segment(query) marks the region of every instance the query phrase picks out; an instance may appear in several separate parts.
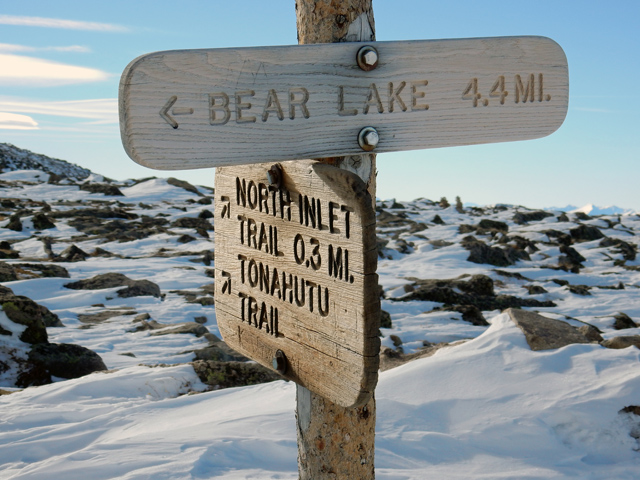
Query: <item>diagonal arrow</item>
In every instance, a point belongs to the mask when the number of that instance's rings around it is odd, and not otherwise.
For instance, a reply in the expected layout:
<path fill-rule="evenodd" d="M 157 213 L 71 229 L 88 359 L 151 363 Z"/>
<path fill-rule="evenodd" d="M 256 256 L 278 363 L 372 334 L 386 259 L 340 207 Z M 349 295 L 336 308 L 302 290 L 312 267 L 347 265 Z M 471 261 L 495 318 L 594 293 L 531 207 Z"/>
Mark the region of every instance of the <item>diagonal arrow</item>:
<path fill-rule="evenodd" d="M 177 129 L 179 125 L 175 119 L 169 115 L 169 109 L 175 104 L 177 100 L 177 96 L 173 95 L 168 101 L 161 109 L 159 113 L 162 118 L 170 125 L 175 129 Z"/>

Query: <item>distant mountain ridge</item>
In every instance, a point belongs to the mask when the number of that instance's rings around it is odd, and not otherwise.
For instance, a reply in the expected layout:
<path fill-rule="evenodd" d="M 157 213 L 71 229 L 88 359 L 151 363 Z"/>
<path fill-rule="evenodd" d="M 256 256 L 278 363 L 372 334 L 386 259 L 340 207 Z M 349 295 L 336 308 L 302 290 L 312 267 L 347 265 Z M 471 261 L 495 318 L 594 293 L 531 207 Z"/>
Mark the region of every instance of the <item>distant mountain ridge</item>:
<path fill-rule="evenodd" d="M 568 205 L 564 207 L 553 207 L 545 208 L 545 210 L 552 211 L 562 211 L 568 213 L 578 213 L 578 212 L 593 216 L 604 215 L 623 215 L 637 213 L 632 209 L 624 208 L 612 205 L 610 206 L 602 207 L 591 204 L 587 204 L 581 207 L 577 207 L 573 205 Z"/>
<path fill-rule="evenodd" d="M 34 153 L 28 150 L 20 148 L 8 143 L 0 143 L 0 170 L 2 173 L 11 171 L 22 170 L 40 170 L 50 174 L 54 174 L 79 180 L 83 180 L 94 173 L 90 170 L 60 159 L 56 159 L 40 154 Z"/>

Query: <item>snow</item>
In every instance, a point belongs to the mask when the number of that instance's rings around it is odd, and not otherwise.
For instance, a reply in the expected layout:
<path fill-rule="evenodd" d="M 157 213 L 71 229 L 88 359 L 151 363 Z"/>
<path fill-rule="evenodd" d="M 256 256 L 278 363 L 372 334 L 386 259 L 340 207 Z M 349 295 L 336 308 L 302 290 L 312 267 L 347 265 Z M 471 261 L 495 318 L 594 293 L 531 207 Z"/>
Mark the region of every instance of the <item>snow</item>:
<path fill-rule="evenodd" d="M 512 220 L 516 207 L 487 207 L 480 218 L 423 200 L 405 204 L 407 219 L 426 226 L 391 239 L 392 227 L 380 228 L 379 235 L 390 240 L 377 268 L 383 290 L 382 309 L 390 314 L 393 327 L 382 329 L 382 346 L 394 349 L 391 334 L 401 338 L 404 353 L 418 352 L 424 343 L 457 342 L 429 356 L 380 373 L 377 391 L 376 478 L 386 480 L 461 479 L 553 479 L 628 480 L 639 478 L 640 450 L 640 416 L 622 412 L 626 406 L 640 405 L 640 350 L 634 347 L 614 351 L 595 344 L 576 344 L 553 350 L 531 352 L 522 333 L 501 311 L 483 311 L 490 327 L 470 325 L 459 313 L 439 310 L 439 302 L 402 301 L 414 279 L 450 279 L 479 273 L 493 278 L 497 294 L 553 301 L 557 306 L 538 310 L 541 314 L 579 326 L 586 322 L 602 329 L 605 339 L 621 335 L 640 335 L 640 329 L 613 330 L 613 315 L 623 311 L 640 324 L 640 260 L 626 260 L 626 269 L 613 263 L 623 255 L 594 241 L 572 245 L 586 259 L 579 274 L 550 269 L 560 254 L 558 246 L 549 244 L 548 229 L 565 232 L 574 227 L 575 212 L 568 212 L 570 222 L 559 222 L 557 216 L 518 226 Z M 32 231 L 29 213 L 21 218 L 26 230 L 17 233 L 0 227 L 0 240 L 8 240 L 21 257 L 6 263 L 43 262 L 47 259 L 40 237 L 52 237 L 55 254 L 73 243 L 88 252 L 99 246 L 116 255 L 73 263 L 56 263 L 68 270 L 70 278 L 24 278 L 2 284 L 56 312 L 65 327 L 47 328 L 50 342 L 79 344 L 96 351 L 110 371 L 22 390 L 9 386 L 11 371 L 0 374 L 0 389 L 14 393 L 0 396 L 0 477 L 6 479 L 298 479 L 294 383 L 284 381 L 207 392 L 190 365 L 194 350 L 208 345 L 207 340 L 190 335 L 151 336 L 148 331 L 136 331 L 135 315 L 146 313 L 160 323 L 184 323 L 205 316 L 208 330 L 219 337 L 214 306 L 188 303 L 180 292 L 197 292 L 214 281 L 201 260 L 202 252 L 214 249 L 213 237 L 180 244 L 176 236 L 195 231 L 176 228 L 138 240 L 122 242 L 84 236 L 64 219 L 57 219 L 55 228 L 42 233 Z M 80 191 L 76 185 L 48 185 L 43 171 L 24 170 L 1 173 L 6 198 L 46 201 L 56 209 L 80 207 L 77 203 L 115 202 L 140 215 L 164 215 L 168 222 L 214 208 L 196 203 L 200 197 L 159 178 L 118 185 L 126 197 L 112 197 Z M 459 225 L 477 223 L 482 217 L 507 223 L 511 234 L 538 242 L 539 251 L 531 253 L 531 260 L 502 268 L 467 262 L 469 252 L 460 245 Z M 118 298 L 117 289 L 73 290 L 63 287 L 68 282 L 117 271 L 134 280 L 146 279 L 159 284 L 164 297 Z M 638 245 L 640 216 L 616 212 L 581 223 L 598 226 L 607 236 Z M 115 311 L 118 315 L 96 325 L 83 324 L 78 315 Z M 571 294 L 561 281 L 592 287 L 589 296 Z M 0 326 L 19 335 L 24 327 L 15 325 L 0 310 Z M 542 286 L 548 292 L 527 297 L 525 285 Z M 411 245 L 409 254 L 391 248 L 402 240 Z M 26 346 L 15 338 L 7 348 L 21 349 Z M 499 273 L 505 271 L 528 278 L 522 281 Z M 396 214 L 391 201 L 378 203 Z M 497 239 L 481 236 L 488 244 L 497 245 Z M 445 224 L 431 222 L 437 213 Z M 623 290 L 606 289 L 622 283 Z"/>

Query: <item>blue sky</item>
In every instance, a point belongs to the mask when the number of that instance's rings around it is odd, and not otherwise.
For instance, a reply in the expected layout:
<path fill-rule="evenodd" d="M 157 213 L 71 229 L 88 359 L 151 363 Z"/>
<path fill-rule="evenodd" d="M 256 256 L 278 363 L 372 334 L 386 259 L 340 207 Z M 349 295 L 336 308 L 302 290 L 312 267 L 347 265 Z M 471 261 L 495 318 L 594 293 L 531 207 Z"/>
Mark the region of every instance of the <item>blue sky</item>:
<path fill-rule="evenodd" d="M 640 177 L 640 60 L 640 1 L 481 1 L 373 0 L 378 41 L 520 35 L 543 35 L 558 41 L 568 55 L 570 81 L 570 103 L 566 122 L 557 132 L 540 140 L 384 154 L 378 156 L 378 197 L 405 200 L 422 197 L 436 200 L 444 196 L 478 204 L 507 203 L 536 207 L 594 204 L 640 209 L 639 181 Z M 161 172 L 140 167 L 126 156 L 120 141 L 117 111 L 118 81 L 127 64 L 141 54 L 163 50 L 297 44 L 294 0 L 183 1 L 177 2 L 137 0 L 81 1 L 0 0 L 0 141 L 70 161 L 116 179 L 174 175 L 199 184 L 213 184 L 213 169 L 199 171 Z"/>

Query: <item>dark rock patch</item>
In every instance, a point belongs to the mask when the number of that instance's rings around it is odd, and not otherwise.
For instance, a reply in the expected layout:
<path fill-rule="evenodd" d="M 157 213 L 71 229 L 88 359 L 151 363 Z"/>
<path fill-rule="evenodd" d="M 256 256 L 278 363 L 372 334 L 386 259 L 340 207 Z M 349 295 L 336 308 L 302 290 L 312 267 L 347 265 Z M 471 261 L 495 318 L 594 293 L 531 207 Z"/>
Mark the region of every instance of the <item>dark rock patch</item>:
<path fill-rule="evenodd" d="M 50 218 L 43 213 L 36 213 L 32 218 L 33 227 L 37 230 L 44 230 L 54 228 L 56 226 Z"/>
<path fill-rule="evenodd" d="M 636 258 L 637 250 L 637 246 L 628 243 L 620 239 L 605 237 L 599 244 L 600 247 L 615 247 L 613 251 L 617 253 L 622 255 L 625 261 L 634 261 Z"/>
<path fill-rule="evenodd" d="M 588 225 L 579 225 L 578 227 L 570 229 L 570 233 L 572 238 L 575 242 L 586 242 L 601 239 L 605 237 L 605 236 L 597 227 Z"/>
<path fill-rule="evenodd" d="M 554 216 L 554 214 L 549 212 L 543 211 L 534 211 L 532 212 L 516 212 L 513 218 L 513 222 L 519 225 L 523 225 L 535 221 L 540 221 L 545 218 Z"/>
<path fill-rule="evenodd" d="M 503 222 L 487 219 L 482 219 L 478 224 L 478 228 L 483 230 L 503 232 L 503 233 L 507 233 L 509 229 L 507 224 Z"/>
<path fill-rule="evenodd" d="M 595 327 L 591 325 L 582 325 L 584 326 L 578 327 L 578 331 L 582 334 L 591 342 L 595 342 L 599 343 L 604 340 L 602 336 L 600 331 Z"/>
<path fill-rule="evenodd" d="M 484 317 L 480 309 L 473 305 L 455 305 L 451 306 L 443 307 L 443 310 L 457 312 L 462 314 L 462 320 L 466 321 L 476 326 L 488 326 L 489 324 Z"/>
<path fill-rule="evenodd" d="M 587 296 L 591 295 L 590 291 L 588 291 L 592 288 L 586 285 L 567 285 L 568 290 L 572 293 L 578 295 Z"/>

